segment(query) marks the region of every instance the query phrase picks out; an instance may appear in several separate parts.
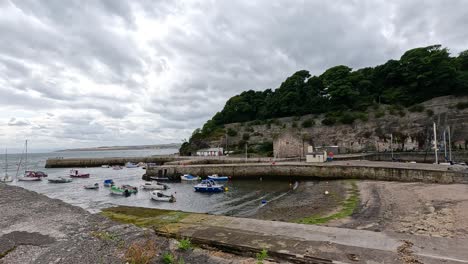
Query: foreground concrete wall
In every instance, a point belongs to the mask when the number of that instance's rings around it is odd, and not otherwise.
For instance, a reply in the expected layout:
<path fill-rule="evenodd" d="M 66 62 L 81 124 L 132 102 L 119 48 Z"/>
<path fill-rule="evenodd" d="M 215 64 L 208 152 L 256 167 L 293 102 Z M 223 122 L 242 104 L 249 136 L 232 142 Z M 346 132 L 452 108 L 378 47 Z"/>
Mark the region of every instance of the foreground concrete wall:
<path fill-rule="evenodd" d="M 213 174 L 226 175 L 235 178 L 257 178 L 261 177 L 265 179 L 269 178 L 288 177 L 298 179 L 315 177 L 325 179 L 356 179 L 417 182 L 442 183 L 468 183 L 468 173 L 464 172 L 447 170 L 412 169 L 406 168 L 397 168 L 385 166 L 379 167 L 375 166 L 331 165 L 324 166 L 309 164 L 263 164 L 235 164 L 213 165 L 165 166 L 148 169 L 144 177 L 149 178 L 150 176 L 165 175 L 171 177 L 188 173 L 200 176 L 207 176 Z"/>

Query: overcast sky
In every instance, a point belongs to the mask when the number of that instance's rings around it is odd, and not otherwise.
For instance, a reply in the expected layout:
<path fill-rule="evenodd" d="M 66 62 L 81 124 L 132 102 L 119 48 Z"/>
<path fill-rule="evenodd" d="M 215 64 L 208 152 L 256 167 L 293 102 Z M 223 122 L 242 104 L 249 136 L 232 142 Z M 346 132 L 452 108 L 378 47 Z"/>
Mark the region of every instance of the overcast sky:
<path fill-rule="evenodd" d="M 83 0 L 0 0 L 0 147 L 20 147 L 26 137 L 34 148 L 51 149 L 108 145 L 129 145 L 180 142 L 215 113 L 220 111 L 229 97 L 247 89 L 261 90 L 278 87 L 285 78 L 300 69 L 307 69 L 313 74 L 319 74 L 329 67 L 342 64 L 355 68 L 380 64 L 392 58 L 399 58 L 405 50 L 416 47 L 438 44 L 448 47 L 454 55 L 468 48 L 468 1 L 444 1 L 410 0 L 387 1 L 382 0 L 302 1 L 244 0 L 229 1 Z"/>

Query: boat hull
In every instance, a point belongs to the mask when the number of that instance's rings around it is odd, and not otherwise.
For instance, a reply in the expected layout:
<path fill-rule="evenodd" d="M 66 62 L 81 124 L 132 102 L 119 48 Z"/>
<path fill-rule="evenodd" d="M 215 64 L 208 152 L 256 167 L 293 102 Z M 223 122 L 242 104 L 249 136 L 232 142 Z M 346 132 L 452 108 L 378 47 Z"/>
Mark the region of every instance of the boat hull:
<path fill-rule="evenodd" d="M 224 191 L 224 187 L 199 187 L 195 186 L 194 188 L 196 192 L 200 192 L 213 193 L 217 193 L 222 192 Z"/>
<path fill-rule="evenodd" d="M 19 181 L 31 182 L 34 181 L 41 181 L 41 178 L 37 177 L 19 177 L 18 180 Z"/>
<path fill-rule="evenodd" d="M 228 181 L 228 177 L 225 176 L 217 177 L 208 176 L 208 179 L 216 181 Z"/>
<path fill-rule="evenodd" d="M 71 178 L 89 178 L 90 176 L 90 174 L 80 174 L 76 175 L 70 175 Z"/>

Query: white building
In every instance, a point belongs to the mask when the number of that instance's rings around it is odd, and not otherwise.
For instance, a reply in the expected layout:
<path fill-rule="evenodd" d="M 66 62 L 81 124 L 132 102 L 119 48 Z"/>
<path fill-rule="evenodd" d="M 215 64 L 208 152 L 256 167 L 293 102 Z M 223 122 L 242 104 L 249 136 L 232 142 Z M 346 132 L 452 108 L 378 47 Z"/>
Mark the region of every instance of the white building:
<path fill-rule="evenodd" d="M 320 151 L 314 151 L 314 150 L 313 146 L 308 146 L 308 150 L 306 156 L 306 162 L 326 162 L 327 160 L 327 152 L 326 150 Z"/>
<path fill-rule="evenodd" d="M 223 148 L 209 148 L 207 149 L 201 149 L 196 151 L 197 156 L 222 156 L 223 154 Z"/>

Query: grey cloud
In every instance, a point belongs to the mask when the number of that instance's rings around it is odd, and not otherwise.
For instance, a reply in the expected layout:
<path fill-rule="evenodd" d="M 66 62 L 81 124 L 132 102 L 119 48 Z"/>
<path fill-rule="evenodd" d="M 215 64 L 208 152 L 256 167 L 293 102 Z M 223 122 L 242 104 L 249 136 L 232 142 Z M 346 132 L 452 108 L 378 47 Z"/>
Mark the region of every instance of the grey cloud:
<path fill-rule="evenodd" d="M 8 126 L 28 126 L 31 124 L 26 120 L 22 120 L 14 118 L 11 118 L 8 123 Z"/>
<path fill-rule="evenodd" d="M 195 3 L 188 1 L 152 0 L 46 1 L 23 0 L 19 1 L 0 1 L 0 32 L 6 41 L 0 42 L 0 110 L 50 113 L 48 120 L 57 120 L 58 124 L 41 128 L 45 132 L 64 141 L 82 142 L 167 140 L 188 137 L 193 129 L 200 126 L 215 113 L 221 109 L 228 98 L 247 89 L 261 90 L 278 87 L 285 78 L 298 70 L 307 69 L 313 74 L 319 74 L 329 67 L 342 64 L 355 68 L 375 65 L 400 56 L 406 49 L 439 43 L 450 48 L 454 54 L 468 48 L 468 10 L 463 0 L 449 1 L 385 1 L 381 0 L 293 1 L 204 1 Z M 146 32 L 149 36 L 137 35 L 143 17 L 151 18 L 160 26 Z M 112 91 L 114 86 L 129 92 L 127 96 Z M 96 92 L 85 88 L 91 82 Z M 134 74 L 143 77 L 138 81 L 134 79 Z M 68 116 L 61 115 L 63 108 Z"/>

